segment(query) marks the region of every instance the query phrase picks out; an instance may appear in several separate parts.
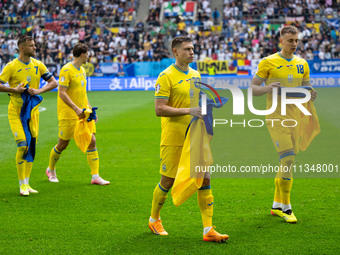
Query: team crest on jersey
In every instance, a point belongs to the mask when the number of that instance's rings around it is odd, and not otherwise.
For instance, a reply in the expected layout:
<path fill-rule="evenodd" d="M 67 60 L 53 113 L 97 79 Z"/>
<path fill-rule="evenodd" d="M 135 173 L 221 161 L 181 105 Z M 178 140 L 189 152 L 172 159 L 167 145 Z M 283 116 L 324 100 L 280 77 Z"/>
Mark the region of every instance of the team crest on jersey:
<path fill-rule="evenodd" d="M 289 75 L 288 76 L 288 83 L 293 83 L 293 75 L 291 74 Z"/>
<path fill-rule="evenodd" d="M 156 84 L 155 89 L 155 90 L 157 94 L 159 92 L 161 87 L 160 84 Z"/>
<path fill-rule="evenodd" d="M 191 99 L 192 98 L 194 97 L 194 89 L 189 89 L 189 93 Z"/>
<path fill-rule="evenodd" d="M 26 79 L 29 83 L 31 80 L 31 76 L 27 76 Z"/>
<path fill-rule="evenodd" d="M 65 77 L 63 75 L 60 79 L 61 82 L 64 82 L 65 81 Z"/>
<path fill-rule="evenodd" d="M 26 71 L 28 71 L 32 68 L 25 68 Z"/>

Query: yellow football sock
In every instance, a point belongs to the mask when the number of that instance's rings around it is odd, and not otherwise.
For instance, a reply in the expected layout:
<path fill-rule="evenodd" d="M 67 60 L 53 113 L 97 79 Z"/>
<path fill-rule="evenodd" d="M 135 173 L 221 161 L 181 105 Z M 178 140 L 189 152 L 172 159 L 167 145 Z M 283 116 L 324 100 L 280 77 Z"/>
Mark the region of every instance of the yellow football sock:
<path fill-rule="evenodd" d="M 210 184 L 209 186 L 205 186 L 200 188 L 198 191 L 198 196 L 197 194 L 198 200 L 198 202 L 200 209 L 202 217 L 203 225 L 204 228 L 213 226 L 212 225 L 213 207 L 213 197 L 212 192 L 210 188 Z"/>
<path fill-rule="evenodd" d="M 169 190 L 165 189 L 159 182 L 155 188 L 154 190 L 153 197 L 151 213 L 151 218 L 155 220 L 158 220 L 160 217 L 160 211 L 167 197 L 167 194 Z"/>
<path fill-rule="evenodd" d="M 17 151 L 16 156 L 16 163 L 19 180 L 23 181 L 25 178 L 25 174 L 26 162 L 23 158 L 24 155 L 27 150 L 26 142 L 25 141 L 23 142 L 18 143 Z"/>
<path fill-rule="evenodd" d="M 51 170 L 55 170 L 55 166 L 59 159 L 61 155 L 61 152 L 57 150 L 56 146 L 54 146 L 51 151 L 50 155 L 49 164 L 49 169 Z"/>
<path fill-rule="evenodd" d="M 91 170 L 91 175 L 98 174 L 99 174 L 99 158 L 97 149 L 93 149 L 95 150 L 87 150 L 87 160 Z"/>
<path fill-rule="evenodd" d="M 281 155 L 280 158 L 281 161 L 281 165 L 283 169 L 280 174 L 280 178 L 278 180 L 278 185 L 280 190 L 281 200 L 282 204 L 289 205 L 290 203 L 290 195 L 293 181 L 291 169 L 295 159 L 295 155 L 294 152 L 289 152 L 285 154 L 287 155 Z"/>
<path fill-rule="evenodd" d="M 275 178 L 275 191 L 274 198 L 274 202 L 278 203 L 282 203 L 281 197 L 279 183 L 279 179 L 281 178 Z"/>
<path fill-rule="evenodd" d="M 32 170 L 33 164 L 33 162 L 27 162 L 26 160 L 26 162 L 25 177 L 28 178 L 29 178 Z"/>

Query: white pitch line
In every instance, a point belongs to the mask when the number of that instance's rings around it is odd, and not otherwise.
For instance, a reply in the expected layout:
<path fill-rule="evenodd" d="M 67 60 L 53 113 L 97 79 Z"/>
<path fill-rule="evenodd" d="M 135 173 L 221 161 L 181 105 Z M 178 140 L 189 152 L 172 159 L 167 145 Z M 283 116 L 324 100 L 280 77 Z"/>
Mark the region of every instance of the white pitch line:
<path fill-rule="evenodd" d="M 47 108 L 45 107 L 39 107 L 39 112 L 42 112 L 47 110 Z M 0 114 L 0 118 L 2 117 L 6 117 L 9 115 L 7 114 Z"/>

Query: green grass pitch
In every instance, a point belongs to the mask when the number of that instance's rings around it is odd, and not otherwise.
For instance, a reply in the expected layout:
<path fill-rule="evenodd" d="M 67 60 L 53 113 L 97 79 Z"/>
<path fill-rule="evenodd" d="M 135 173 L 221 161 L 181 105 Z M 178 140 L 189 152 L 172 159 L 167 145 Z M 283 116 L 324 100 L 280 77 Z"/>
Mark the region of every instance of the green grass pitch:
<path fill-rule="evenodd" d="M 112 183 L 108 186 L 90 186 L 90 172 L 85 156 L 72 141 L 57 165 L 59 183 L 49 183 L 45 173 L 51 148 L 57 143 L 58 126 L 56 108 L 56 92 L 47 93 L 41 106 L 47 109 L 40 114 L 40 130 L 36 158 L 29 184 L 40 192 L 24 198 L 20 196 L 15 165 L 16 146 L 9 127 L 7 116 L 8 97 L 4 92 L 0 97 L 0 254 L 223 254 L 336 254 L 339 249 L 339 178 L 295 178 L 292 192 L 292 205 L 298 220 L 298 224 L 285 224 L 282 219 L 269 215 L 274 189 L 274 181 L 270 178 L 212 178 L 212 188 L 215 199 L 213 224 L 217 226 L 217 231 L 229 234 L 230 239 L 226 244 L 207 243 L 202 240 L 202 225 L 196 195 L 177 208 L 173 205 L 170 193 L 161 213 L 165 228 L 170 234 L 166 237 L 154 236 L 148 228 L 153 189 L 160 179 L 159 162 L 160 119 L 155 116 L 153 92 L 89 92 L 89 98 L 92 106 L 98 106 L 97 143 L 100 159 L 100 175 Z M 299 162 L 331 163 L 339 164 L 340 111 L 338 101 L 340 88 L 321 88 L 316 105 L 320 119 L 322 131 L 307 151 L 299 154 L 297 158 Z M 225 128 L 230 135 L 225 148 L 225 157 L 233 164 L 251 164 L 263 161 L 277 164 L 277 156 L 266 129 Z M 257 103 L 263 107 L 265 98 L 256 98 Z"/>

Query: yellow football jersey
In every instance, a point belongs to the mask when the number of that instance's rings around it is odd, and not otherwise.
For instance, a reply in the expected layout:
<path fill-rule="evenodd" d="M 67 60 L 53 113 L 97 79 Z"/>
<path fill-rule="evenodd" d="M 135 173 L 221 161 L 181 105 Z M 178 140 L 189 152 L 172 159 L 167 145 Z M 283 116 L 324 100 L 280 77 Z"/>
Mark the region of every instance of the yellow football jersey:
<path fill-rule="evenodd" d="M 0 75 L 0 83 L 9 83 L 9 86 L 13 88 L 18 86 L 21 82 L 26 81 L 29 83 L 29 87 L 36 89 L 40 88 L 39 87 L 41 77 L 46 81 L 50 79 L 52 75 L 48 70 L 46 66 L 40 61 L 30 57 L 30 61 L 26 64 L 17 58 L 7 64 L 2 71 Z M 10 102 L 12 106 L 17 107 L 21 107 L 23 103 L 21 96 L 21 94 L 13 93 L 9 93 L 10 97 Z"/>
<path fill-rule="evenodd" d="M 70 62 L 63 66 L 60 72 L 59 79 L 59 86 L 67 87 L 67 94 L 73 102 L 75 104 L 82 109 L 88 107 L 88 100 L 86 90 L 86 84 L 87 86 L 86 77 L 86 73 L 84 68 L 82 67 L 78 69 Z M 64 102 L 60 97 L 58 91 L 58 99 L 57 104 L 58 118 L 59 120 L 66 119 L 78 119 L 78 117 L 74 111 L 67 105 Z"/>
<path fill-rule="evenodd" d="M 310 70 L 307 61 L 302 58 L 298 57 L 294 55 L 292 59 L 285 59 L 279 52 L 262 59 L 258 66 L 258 70 L 255 75 L 259 78 L 265 81 L 265 85 L 269 85 L 274 82 L 279 82 L 281 86 L 288 87 L 295 87 L 299 86 L 310 85 Z M 281 117 L 281 99 L 278 95 L 278 105 L 274 113 L 266 116 L 268 120 L 268 118 L 290 119 L 298 118 L 300 111 L 295 105 L 287 104 L 287 115 Z M 272 94 L 267 94 L 267 109 L 271 108 L 272 102 Z"/>
<path fill-rule="evenodd" d="M 189 71 L 184 72 L 175 65 L 173 64 L 163 71 L 159 76 L 156 82 L 155 89 L 155 99 L 168 99 L 168 105 L 175 108 L 189 108 L 198 107 L 198 99 L 200 90 L 193 85 L 195 81 L 199 82 L 201 79 L 199 72 L 189 67 Z M 190 122 L 190 115 L 183 115 L 185 116 L 169 117 L 161 117 L 161 127 L 162 131 L 161 136 L 161 145 L 170 146 L 183 146 L 185 138 L 185 133 Z"/>

